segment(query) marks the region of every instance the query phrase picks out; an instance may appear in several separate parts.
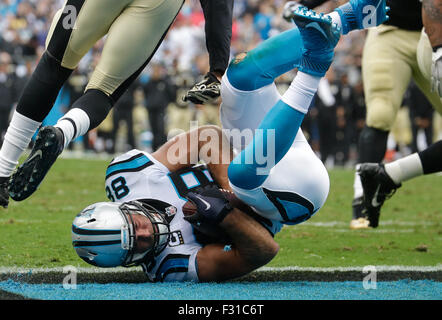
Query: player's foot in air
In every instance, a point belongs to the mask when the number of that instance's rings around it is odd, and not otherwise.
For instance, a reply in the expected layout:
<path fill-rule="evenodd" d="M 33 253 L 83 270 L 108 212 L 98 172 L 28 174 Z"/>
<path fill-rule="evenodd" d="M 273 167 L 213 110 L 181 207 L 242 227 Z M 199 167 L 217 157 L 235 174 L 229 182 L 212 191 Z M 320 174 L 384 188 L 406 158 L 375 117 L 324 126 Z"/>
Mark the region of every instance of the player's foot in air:
<path fill-rule="evenodd" d="M 42 128 L 39 132 L 33 148 L 28 158 L 17 170 L 12 176 L 9 185 L 9 194 L 11 198 L 17 201 L 21 201 L 27 198 L 34 193 L 44 178 L 51 167 L 63 150 L 64 144 L 64 136 L 62 131 L 56 127 L 48 126 Z"/>
<path fill-rule="evenodd" d="M 332 22 L 331 18 L 322 14 L 318 14 L 312 10 L 308 10 L 307 7 L 301 6 L 294 9 L 292 19 L 298 27 L 300 31 L 304 46 L 303 56 L 300 63 L 299 70 L 312 75 L 322 77 L 328 70 L 333 60 L 334 54 L 334 49 L 340 38 L 340 30 L 338 26 Z"/>
<path fill-rule="evenodd" d="M 7 208 L 9 203 L 9 190 L 8 192 L 9 177 L 0 177 L 0 206 Z"/>
<path fill-rule="evenodd" d="M 196 104 L 205 104 L 213 102 L 220 96 L 221 83 L 213 72 L 208 72 L 204 77 L 204 79 L 193 86 L 186 94 L 183 98 L 184 101 L 188 101 L 192 102 Z"/>
<path fill-rule="evenodd" d="M 389 199 L 402 184 L 397 185 L 390 177 L 387 173 L 383 164 L 371 163 L 364 163 L 366 164 L 361 164 L 358 170 L 363 188 L 364 198 L 364 205 L 368 219 L 370 223 L 369 226 L 374 228 L 378 227 L 381 208 L 385 200 Z"/>

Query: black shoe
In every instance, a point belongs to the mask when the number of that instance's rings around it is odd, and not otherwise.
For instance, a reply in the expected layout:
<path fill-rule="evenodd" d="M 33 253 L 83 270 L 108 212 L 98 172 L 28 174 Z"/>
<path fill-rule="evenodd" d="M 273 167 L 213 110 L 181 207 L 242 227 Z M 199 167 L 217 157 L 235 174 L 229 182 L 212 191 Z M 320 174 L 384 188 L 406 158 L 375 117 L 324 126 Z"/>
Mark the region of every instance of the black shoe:
<path fill-rule="evenodd" d="M 363 197 L 359 197 L 359 198 L 354 199 L 352 203 L 352 220 L 350 223 L 350 229 L 365 229 L 369 227 L 369 222 L 367 219 L 364 208 L 363 201 Z"/>
<path fill-rule="evenodd" d="M 186 94 L 183 98 L 184 101 L 188 101 L 192 102 L 196 104 L 203 104 L 212 102 L 216 100 L 220 95 L 221 83 L 213 73 L 210 72 L 205 75 L 204 79 L 193 86 Z"/>
<path fill-rule="evenodd" d="M 371 163 L 360 164 L 358 171 L 360 176 L 364 194 L 364 205 L 371 227 L 375 228 L 379 225 L 380 210 L 385 201 L 391 197 L 402 184 L 397 185 L 388 175 L 383 164 Z"/>
<path fill-rule="evenodd" d="M 57 158 L 59 154 L 63 151 L 64 145 L 64 137 L 63 133 L 60 129 L 50 126 L 42 128 L 39 132 L 33 148 L 28 158 L 17 170 L 12 176 L 9 185 L 9 194 L 11 198 L 17 201 L 21 201 L 27 198 L 34 193 Z"/>
<path fill-rule="evenodd" d="M 9 177 L 0 177 L 0 205 L 5 208 L 7 208 L 9 203 L 9 196 L 8 189 Z"/>

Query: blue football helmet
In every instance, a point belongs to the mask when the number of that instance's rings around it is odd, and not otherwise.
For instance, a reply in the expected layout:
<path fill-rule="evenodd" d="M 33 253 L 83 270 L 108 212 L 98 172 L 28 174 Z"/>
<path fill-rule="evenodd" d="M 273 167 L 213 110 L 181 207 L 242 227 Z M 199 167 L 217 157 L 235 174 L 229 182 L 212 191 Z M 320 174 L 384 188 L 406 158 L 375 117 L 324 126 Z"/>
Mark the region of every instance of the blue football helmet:
<path fill-rule="evenodd" d="M 77 254 L 86 262 L 95 266 L 104 267 L 113 267 L 122 266 L 127 267 L 139 264 L 143 262 L 148 262 L 163 251 L 169 243 L 171 233 L 169 227 L 169 223 L 165 215 L 151 205 L 137 201 L 131 201 L 123 203 L 102 202 L 91 205 L 87 207 L 80 213 L 76 217 L 73 222 L 72 229 L 72 244 Z M 152 224 L 153 230 L 153 243 L 152 247 L 141 253 L 136 252 L 136 238 L 135 229 L 132 216 L 137 214 L 147 216 Z"/>

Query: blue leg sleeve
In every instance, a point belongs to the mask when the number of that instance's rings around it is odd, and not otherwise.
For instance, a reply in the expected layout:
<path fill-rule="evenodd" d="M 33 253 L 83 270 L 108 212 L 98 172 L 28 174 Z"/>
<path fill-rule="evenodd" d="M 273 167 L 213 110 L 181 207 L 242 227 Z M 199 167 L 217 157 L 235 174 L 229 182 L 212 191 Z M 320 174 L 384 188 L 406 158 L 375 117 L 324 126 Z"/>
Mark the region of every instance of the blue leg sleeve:
<path fill-rule="evenodd" d="M 299 61 L 302 55 L 303 45 L 299 30 L 295 27 L 282 33 L 268 39 L 249 52 L 244 59 L 238 62 L 234 59 L 230 64 L 227 73 L 228 80 L 236 89 L 246 91 L 252 91 L 270 84 L 279 76 L 297 67 Z"/>
<path fill-rule="evenodd" d="M 235 158 L 229 166 L 228 171 L 228 176 L 231 183 L 237 187 L 244 189 L 249 190 L 259 187 L 266 179 L 271 168 L 279 162 L 287 152 L 293 143 L 305 115 L 280 100 L 268 113 L 257 130 L 251 143 L 239 154 Z"/>

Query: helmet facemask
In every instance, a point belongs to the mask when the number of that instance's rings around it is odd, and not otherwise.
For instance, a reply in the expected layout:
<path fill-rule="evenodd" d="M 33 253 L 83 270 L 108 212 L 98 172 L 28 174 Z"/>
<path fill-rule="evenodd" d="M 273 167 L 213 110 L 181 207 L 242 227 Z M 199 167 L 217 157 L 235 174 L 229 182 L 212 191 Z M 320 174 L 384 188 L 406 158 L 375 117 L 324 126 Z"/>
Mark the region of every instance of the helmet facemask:
<path fill-rule="evenodd" d="M 136 201 L 130 201 L 132 202 L 123 203 L 119 208 L 126 223 L 122 228 L 121 236 L 122 248 L 128 251 L 127 255 L 122 265 L 126 267 L 137 265 L 150 260 L 161 253 L 167 246 L 169 242 L 171 233 L 170 231 L 169 224 L 162 213 L 152 206 L 147 204 Z M 134 227 L 133 216 L 135 214 L 139 214 L 148 218 L 152 225 L 153 231 L 153 243 L 150 249 L 142 253 L 137 253 L 136 232 Z"/>
<path fill-rule="evenodd" d="M 133 266 L 144 262 L 149 263 L 154 257 L 159 255 L 168 245 L 171 234 L 167 214 L 146 203 L 137 201 L 133 201 L 120 204 L 109 202 L 103 202 L 94 204 L 89 206 L 75 217 L 72 227 L 72 244 L 77 254 L 86 262 L 93 265 L 101 267 Z M 137 248 L 137 238 L 134 221 L 134 215 L 140 215 L 149 219 L 152 225 L 152 233 L 148 238 L 152 237 L 151 245 L 141 253 L 141 248 Z"/>

